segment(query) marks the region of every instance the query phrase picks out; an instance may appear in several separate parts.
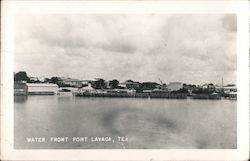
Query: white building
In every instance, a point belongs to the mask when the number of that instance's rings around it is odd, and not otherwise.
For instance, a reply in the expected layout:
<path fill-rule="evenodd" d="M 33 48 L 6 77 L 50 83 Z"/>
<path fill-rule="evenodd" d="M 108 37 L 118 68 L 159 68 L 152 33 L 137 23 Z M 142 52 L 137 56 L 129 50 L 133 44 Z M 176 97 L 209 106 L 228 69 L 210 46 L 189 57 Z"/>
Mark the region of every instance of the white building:
<path fill-rule="evenodd" d="M 62 83 L 68 85 L 76 87 L 78 87 L 82 86 L 82 81 L 77 79 L 67 78 L 61 78 Z"/>
<path fill-rule="evenodd" d="M 82 81 L 82 85 L 87 86 L 89 86 L 87 85 L 95 80 L 82 80 L 81 83 Z"/>
<path fill-rule="evenodd" d="M 80 89 L 81 91 L 90 92 L 90 93 L 96 91 L 91 85 L 91 83 L 88 83 L 88 86 L 83 87 Z"/>
<path fill-rule="evenodd" d="M 29 77 L 31 81 L 39 81 L 38 77 Z"/>
<path fill-rule="evenodd" d="M 223 88 L 225 93 L 236 92 L 237 92 L 237 86 L 224 86 Z"/>
<path fill-rule="evenodd" d="M 119 83 L 118 86 L 125 88 L 126 88 L 126 83 Z"/>
<path fill-rule="evenodd" d="M 182 83 L 180 82 L 170 82 L 168 86 L 168 90 L 171 91 L 176 91 L 182 88 Z"/>
<path fill-rule="evenodd" d="M 27 83 L 28 90 L 27 88 L 28 94 L 38 94 L 47 95 L 45 94 L 51 95 L 55 95 L 53 94 L 57 93 L 58 89 L 58 85 L 54 84 L 42 83 Z"/>

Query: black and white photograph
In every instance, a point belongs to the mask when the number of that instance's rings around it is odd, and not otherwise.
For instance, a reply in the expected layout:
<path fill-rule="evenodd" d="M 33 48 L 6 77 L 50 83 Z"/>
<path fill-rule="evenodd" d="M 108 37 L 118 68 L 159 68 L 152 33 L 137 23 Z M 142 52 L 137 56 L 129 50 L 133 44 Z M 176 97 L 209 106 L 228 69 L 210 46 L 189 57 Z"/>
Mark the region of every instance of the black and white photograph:
<path fill-rule="evenodd" d="M 248 11 L 243 2 L 218 2 L 214 3 L 204 2 L 191 3 L 179 2 L 158 2 L 154 4 L 150 2 L 97 2 L 86 1 L 82 2 L 27 2 L 5 2 L 3 13 L 1 43 L 2 41 L 1 56 L 1 141 L 3 159 L 12 160 L 52 160 L 177 160 L 202 160 L 208 157 L 208 160 L 243 160 L 248 156 L 249 128 L 249 34 L 249 28 L 243 27 L 246 19 L 243 12 Z"/>
<path fill-rule="evenodd" d="M 233 149 L 237 148 L 236 116 L 237 112 L 237 90 L 236 73 L 237 61 L 236 46 L 237 18 L 235 14 L 154 14 L 132 15 L 118 14 L 102 15 L 98 14 L 76 15 L 46 14 L 48 15 L 17 15 L 15 26 L 14 85 L 14 147 L 18 149 L 38 148 L 43 149 L 59 149 L 63 148 L 72 149 L 171 149 L 175 148 L 186 149 Z"/>

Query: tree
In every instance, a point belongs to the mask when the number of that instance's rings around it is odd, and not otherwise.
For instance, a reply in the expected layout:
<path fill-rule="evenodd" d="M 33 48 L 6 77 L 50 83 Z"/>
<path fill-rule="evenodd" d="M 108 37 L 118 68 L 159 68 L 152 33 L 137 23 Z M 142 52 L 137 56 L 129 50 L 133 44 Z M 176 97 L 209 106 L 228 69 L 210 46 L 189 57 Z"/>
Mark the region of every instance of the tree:
<path fill-rule="evenodd" d="M 14 75 L 14 80 L 17 81 L 26 81 L 26 82 L 30 81 L 29 77 L 28 77 L 26 72 L 24 71 L 20 71 Z"/>
<path fill-rule="evenodd" d="M 113 89 L 118 87 L 119 81 L 115 79 L 109 82 L 111 88 Z"/>
<path fill-rule="evenodd" d="M 209 83 L 207 87 L 207 90 L 211 93 L 215 91 L 215 86 L 211 83 Z"/>
<path fill-rule="evenodd" d="M 182 88 L 176 91 L 172 91 L 171 93 L 175 93 L 188 94 L 189 93 L 187 89 L 186 88 Z"/>
<path fill-rule="evenodd" d="M 197 89 L 193 91 L 193 93 L 198 94 L 209 94 L 209 92 L 207 88 L 203 89 L 201 88 L 197 88 Z"/>
<path fill-rule="evenodd" d="M 132 80 L 126 80 L 125 82 L 131 83 L 135 82 Z"/>
<path fill-rule="evenodd" d="M 96 89 L 102 89 L 106 88 L 106 86 L 104 80 L 105 79 L 101 79 L 101 78 L 97 80 L 92 82 L 91 86 Z"/>
<path fill-rule="evenodd" d="M 159 84 L 155 82 L 144 82 L 140 84 L 140 85 L 141 90 L 152 90 L 156 88 L 158 85 L 159 87 Z"/>
<path fill-rule="evenodd" d="M 49 83 L 50 79 L 49 78 L 45 78 L 44 81 L 44 83 Z"/>
<path fill-rule="evenodd" d="M 50 83 L 58 84 L 59 78 L 57 77 L 53 77 L 49 80 L 49 84 Z"/>

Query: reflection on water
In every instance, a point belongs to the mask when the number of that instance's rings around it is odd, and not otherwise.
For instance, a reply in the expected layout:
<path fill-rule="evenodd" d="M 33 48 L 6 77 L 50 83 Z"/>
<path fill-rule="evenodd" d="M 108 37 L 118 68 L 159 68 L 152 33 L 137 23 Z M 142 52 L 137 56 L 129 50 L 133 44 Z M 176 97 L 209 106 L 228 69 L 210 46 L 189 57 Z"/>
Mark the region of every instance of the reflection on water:
<path fill-rule="evenodd" d="M 133 149 L 143 149 L 200 148 L 215 149 L 224 148 L 229 149 L 236 148 L 236 101 L 224 100 L 190 100 L 160 99 L 118 98 L 82 98 L 70 96 L 28 96 L 25 102 L 15 101 L 15 148 L 69 148 L 92 149 L 120 149 L 124 148 Z M 81 142 L 53 143 L 49 142 L 41 143 L 27 143 L 25 137 L 42 137 L 49 138 L 55 136 L 61 137 L 66 136 L 70 138 L 77 136 L 93 137 L 94 136 L 109 136 L 113 138 L 120 136 L 126 136 L 129 140 L 125 142 Z"/>
<path fill-rule="evenodd" d="M 27 101 L 28 97 L 27 95 L 15 95 L 14 98 L 14 102 L 17 103 L 25 103 Z"/>

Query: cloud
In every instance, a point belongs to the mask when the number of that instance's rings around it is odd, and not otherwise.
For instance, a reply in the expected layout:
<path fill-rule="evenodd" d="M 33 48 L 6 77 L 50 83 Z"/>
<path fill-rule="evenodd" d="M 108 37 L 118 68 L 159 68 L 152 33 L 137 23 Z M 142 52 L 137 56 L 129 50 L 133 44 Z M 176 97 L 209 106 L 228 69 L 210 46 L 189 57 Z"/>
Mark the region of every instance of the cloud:
<path fill-rule="evenodd" d="M 118 40 L 116 41 L 110 42 L 106 44 L 103 44 L 101 47 L 105 50 L 117 52 L 120 53 L 118 52 L 125 53 L 134 53 L 136 51 L 136 47 L 132 44 L 131 44 L 128 42 L 122 40 Z"/>
<path fill-rule="evenodd" d="M 174 81 L 178 81 L 191 83 L 218 82 L 219 78 L 223 77 L 226 83 L 236 83 L 236 61 L 237 57 L 236 50 L 236 16 L 231 14 L 226 15 L 220 14 L 202 15 L 204 14 L 180 14 L 166 15 L 162 14 L 158 15 L 153 14 L 139 15 L 103 15 L 99 14 L 73 15 L 57 15 L 18 15 L 16 22 L 16 36 L 15 71 L 26 70 L 29 75 L 46 76 L 67 76 L 84 79 L 88 79 L 98 77 L 102 77 L 106 79 L 115 79 L 124 80 L 131 79 L 141 81 L 157 81 L 159 77 L 165 82 Z"/>

